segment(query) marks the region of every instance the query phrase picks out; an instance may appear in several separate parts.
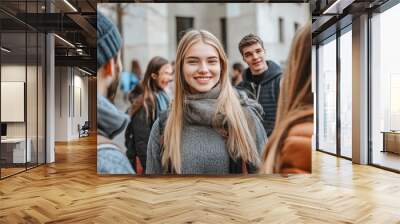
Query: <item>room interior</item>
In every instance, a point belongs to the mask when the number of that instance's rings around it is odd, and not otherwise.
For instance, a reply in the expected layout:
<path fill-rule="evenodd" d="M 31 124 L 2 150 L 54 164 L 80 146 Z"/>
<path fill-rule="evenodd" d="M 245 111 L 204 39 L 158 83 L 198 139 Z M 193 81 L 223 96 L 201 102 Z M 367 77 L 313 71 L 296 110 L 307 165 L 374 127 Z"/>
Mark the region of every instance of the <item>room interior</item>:
<path fill-rule="evenodd" d="M 396 61 L 388 61 L 384 56 L 399 51 L 398 37 L 387 32 L 394 32 L 393 24 L 385 28 L 383 15 L 391 12 L 388 21 L 397 22 L 400 14 L 398 1 L 388 0 L 368 0 L 364 1 L 342 0 L 311 0 L 313 31 L 313 76 L 315 96 L 315 137 L 311 175 L 291 175 L 208 177 L 163 177 L 99 176 L 96 172 L 96 92 L 96 78 L 86 73 L 92 74 L 94 44 L 85 40 L 90 38 L 88 24 L 92 24 L 97 1 L 51 1 L 35 1 L 34 10 L 38 14 L 53 6 L 56 14 L 62 11 L 76 13 L 77 19 L 64 19 L 65 31 L 56 25 L 61 21 L 54 19 L 52 27 L 45 27 L 39 22 L 32 28 L 22 23 L 16 13 L 9 13 L 21 8 L 26 12 L 26 1 L 0 1 L 0 39 L 1 123 L 2 143 L 0 147 L 0 222 L 11 223 L 27 222 L 48 223 L 66 222 L 73 223 L 88 222 L 111 223 L 119 222 L 158 223 L 399 223 L 400 191 L 400 163 L 398 151 L 399 105 L 396 97 L 399 90 L 398 70 Z M 87 138 L 77 138 L 77 128 L 85 119 L 92 122 L 92 132 Z M 87 55 L 82 57 L 68 43 L 50 34 L 44 34 L 46 29 L 56 33 L 76 47 L 79 43 L 88 45 L 82 48 Z M 71 29 L 84 34 L 84 38 L 76 38 L 66 30 Z M 54 161 L 48 153 L 49 147 L 54 149 Z M 393 38 L 385 40 L 386 46 L 382 46 L 380 38 Z M 79 9 L 77 14 L 66 2 Z M 369 42 L 368 35 L 379 35 Z M 385 60 L 389 63 L 379 66 Z"/>
<path fill-rule="evenodd" d="M 61 141 L 67 142 L 81 138 L 82 126 L 87 126 L 86 135 L 88 130 L 93 132 L 96 124 L 95 120 L 96 114 L 95 105 L 96 79 L 94 75 L 93 36 L 95 30 L 91 24 L 95 24 L 95 3 L 88 1 L 75 5 L 80 11 L 60 1 L 12 1 L 6 0 L 0 2 L 0 20 L 1 29 L 0 36 L 1 54 L 0 58 L 1 104 L 1 134 L 2 138 L 0 148 L 0 180 L 44 164 L 54 162 L 55 153 L 54 142 Z M 55 33 L 52 37 L 45 33 Z"/>

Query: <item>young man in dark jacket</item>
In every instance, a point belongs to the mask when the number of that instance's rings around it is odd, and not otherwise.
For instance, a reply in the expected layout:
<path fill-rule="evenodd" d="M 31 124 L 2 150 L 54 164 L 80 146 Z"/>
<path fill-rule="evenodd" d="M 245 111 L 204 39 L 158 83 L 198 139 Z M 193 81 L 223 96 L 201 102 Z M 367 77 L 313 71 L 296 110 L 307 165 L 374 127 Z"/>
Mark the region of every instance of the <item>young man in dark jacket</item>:
<path fill-rule="evenodd" d="M 265 51 L 262 40 L 256 35 L 252 34 L 248 34 L 239 42 L 239 50 L 244 60 L 249 67 L 244 71 L 243 80 L 237 87 L 239 89 L 245 90 L 250 97 L 258 101 L 261 105 L 264 111 L 263 118 L 263 125 L 268 137 L 270 136 L 274 127 L 279 94 L 282 72 L 280 66 L 274 62 L 269 60 L 266 60 Z"/>

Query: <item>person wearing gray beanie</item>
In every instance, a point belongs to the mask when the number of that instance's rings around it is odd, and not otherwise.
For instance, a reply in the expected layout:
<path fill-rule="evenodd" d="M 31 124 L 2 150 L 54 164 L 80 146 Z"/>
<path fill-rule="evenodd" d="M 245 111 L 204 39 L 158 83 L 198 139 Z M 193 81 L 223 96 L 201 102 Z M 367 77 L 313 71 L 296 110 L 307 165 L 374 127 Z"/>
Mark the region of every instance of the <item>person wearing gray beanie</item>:
<path fill-rule="evenodd" d="M 121 37 L 117 29 L 113 23 L 101 13 L 97 11 L 97 70 L 103 65 L 111 58 L 115 57 L 119 53 L 122 44 Z"/>
<path fill-rule="evenodd" d="M 124 132 L 129 122 L 129 117 L 115 107 L 112 103 L 110 96 L 114 96 L 116 90 L 115 86 L 118 86 L 119 78 L 119 74 L 122 68 L 120 52 L 121 46 L 121 37 L 117 29 L 113 23 L 101 13 L 97 11 L 97 134 L 97 172 L 100 174 L 133 174 L 135 173 L 126 156 L 123 148 L 111 140 L 120 133 Z"/>

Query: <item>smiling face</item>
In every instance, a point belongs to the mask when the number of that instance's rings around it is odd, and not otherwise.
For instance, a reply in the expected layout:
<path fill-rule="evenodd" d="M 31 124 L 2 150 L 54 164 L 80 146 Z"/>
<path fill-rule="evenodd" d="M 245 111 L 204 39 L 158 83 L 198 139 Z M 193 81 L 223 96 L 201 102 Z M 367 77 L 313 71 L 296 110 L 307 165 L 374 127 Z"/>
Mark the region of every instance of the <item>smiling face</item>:
<path fill-rule="evenodd" d="M 221 72 L 221 67 L 220 58 L 218 53 L 216 49 L 212 46 L 201 41 L 199 41 L 191 46 L 188 50 L 183 60 L 183 66 L 182 70 L 183 72 L 184 78 L 189 87 L 189 91 L 192 93 L 204 93 L 210 91 L 218 82 L 220 78 Z"/>
<path fill-rule="evenodd" d="M 158 74 L 156 75 L 154 75 L 153 80 L 154 78 L 157 86 L 157 87 L 163 90 L 165 90 L 170 82 L 172 81 L 173 77 L 173 69 L 170 63 L 163 65 L 158 72 Z"/>
<path fill-rule="evenodd" d="M 254 75 L 258 75 L 265 71 L 267 67 L 265 57 L 265 51 L 259 43 L 254 44 L 243 48 L 242 52 L 243 56 L 243 59 L 248 65 L 252 74 Z"/>

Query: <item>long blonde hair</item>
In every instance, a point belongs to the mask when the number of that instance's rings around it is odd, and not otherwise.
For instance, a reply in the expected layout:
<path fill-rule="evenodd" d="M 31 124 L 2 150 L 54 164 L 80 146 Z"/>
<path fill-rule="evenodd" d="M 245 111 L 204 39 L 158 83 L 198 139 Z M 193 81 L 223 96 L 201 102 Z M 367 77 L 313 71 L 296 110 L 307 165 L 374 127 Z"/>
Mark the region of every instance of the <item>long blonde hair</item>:
<path fill-rule="evenodd" d="M 263 157 L 264 163 L 261 172 L 266 173 L 280 172 L 280 151 L 291 127 L 302 122 L 313 122 L 313 97 L 311 87 L 311 25 L 309 24 L 299 30 L 294 39 L 289 55 L 287 67 L 283 76 L 282 83 L 280 90 L 275 126 L 264 151 Z"/>
<path fill-rule="evenodd" d="M 185 96 L 188 92 L 188 88 L 184 76 L 182 68 L 183 68 L 184 59 L 190 47 L 196 43 L 201 42 L 208 44 L 216 49 L 219 55 L 221 66 L 221 73 L 219 82 L 221 87 L 220 93 L 217 99 L 216 108 L 216 113 L 214 117 L 218 114 L 223 115 L 227 125 L 227 131 L 228 135 L 226 145 L 229 154 L 233 159 L 240 158 L 245 162 L 251 162 L 257 166 L 261 163 L 256 149 L 255 142 L 250 132 L 245 113 L 242 108 L 239 100 L 230 82 L 228 75 L 228 61 L 225 53 L 218 39 L 209 32 L 204 30 L 191 30 L 184 35 L 178 45 L 175 68 L 176 73 L 175 90 L 175 97 L 171 104 L 170 111 L 166 122 L 164 134 L 164 149 L 162 155 L 162 165 L 165 171 L 170 164 L 173 172 L 181 174 L 181 153 L 182 147 L 181 143 L 184 115 L 184 102 Z"/>

